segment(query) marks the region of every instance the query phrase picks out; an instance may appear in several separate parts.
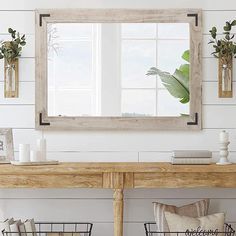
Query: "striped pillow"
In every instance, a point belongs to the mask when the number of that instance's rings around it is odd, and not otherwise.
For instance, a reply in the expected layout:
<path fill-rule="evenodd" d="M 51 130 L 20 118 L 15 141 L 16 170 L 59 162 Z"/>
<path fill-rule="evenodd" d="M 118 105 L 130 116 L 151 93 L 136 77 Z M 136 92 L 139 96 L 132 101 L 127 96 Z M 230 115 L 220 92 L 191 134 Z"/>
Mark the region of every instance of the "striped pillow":
<path fill-rule="evenodd" d="M 182 216 L 195 217 L 195 218 L 205 216 L 208 214 L 209 205 L 210 201 L 209 199 L 205 199 L 197 202 L 179 207 L 173 206 L 175 205 L 168 205 L 156 202 L 154 202 L 154 215 L 157 226 L 157 231 L 160 232 L 169 232 L 169 228 L 164 214 L 166 211 L 172 213 L 177 214 Z"/>

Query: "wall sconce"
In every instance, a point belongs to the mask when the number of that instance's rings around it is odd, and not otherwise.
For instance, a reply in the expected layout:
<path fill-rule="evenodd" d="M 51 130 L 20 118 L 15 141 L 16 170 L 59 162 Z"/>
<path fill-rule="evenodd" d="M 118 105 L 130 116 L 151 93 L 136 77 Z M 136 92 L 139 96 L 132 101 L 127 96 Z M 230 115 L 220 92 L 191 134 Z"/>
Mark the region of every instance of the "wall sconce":
<path fill-rule="evenodd" d="M 22 49 L 26 44 L 25 38 L 25 34 L 21 36 L 19 32 L 15 32 L 17 31 L 10 28 L 9 27 L 8 32 L 11 36 L 11 41 L 4 41 L 0 43 L 0 59 L 4 59 L 4 97 L 7 98 L 15 98 L 19 97 L 19 84 L 18 67 L 18 63 L 19 65 L 18 59 L 21 55 Z"/>
<path fill-rule="evenodd" d="M 226 21 L 226 22 L 223 28 L 223 37 L 219 33 L 216 27 L 211 27 L 213 28 L 209 31 L 211 35 L 212 39 L 210 39 L 209 44 L 212 44 L 214 50 L 211 54 L 219 60 L 218 77 L 219 81 L 218 88 L 218 96 L 221 98 L 232 98 L 233 94 L 233 82 L 232 84 L 233 76 L 233 58 L 236 58 L 236 43 L 232 40 L 234 39 L 234 35 L 231 31 L 234 26 L 236 26 L 236 20 L 232 20 L 234 21 Z M 217 36 L 221 36 L 220 40 Z"/>

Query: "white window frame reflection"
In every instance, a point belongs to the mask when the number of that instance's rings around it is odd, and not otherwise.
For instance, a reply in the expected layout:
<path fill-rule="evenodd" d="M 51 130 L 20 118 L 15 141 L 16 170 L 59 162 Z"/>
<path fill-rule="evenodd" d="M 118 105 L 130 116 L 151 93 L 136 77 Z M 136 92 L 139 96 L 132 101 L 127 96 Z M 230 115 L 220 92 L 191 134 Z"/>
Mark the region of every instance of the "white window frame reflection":
<path fill-rule="evenodd" d="M 101 92 L 100 85 L 100 80 L 101 78 L 99 69 L 100 67 L 100 40 L 100 24 L 92 24 L 92 37 L 91 39 L 80 37 L 76 38 L 68 38 L 68 35 L 64 38 L 59 37 L 61 38 L 56 39 L 56 41 L 60 46 L 60 43 L 83 42 L 87 42 L 92 44 L 92 59 L 91 86 L 76 87 L 62 88 L 58 88 L 56 83 L 56 79 L 55 70 L 56 69 L 53 69 L 53 80 L 54 87 L 49 87 L 48 85 L 48 90 L 53 93 L 53 101 L 54 105 L 50 107 L 50 102 L 53 102 L 48 99 L 48 105 L 51 109 L 50 108 L 49 116 L 67 116 L 67 114 L 60 114 L 57 112 L 56 99 L 57 93 L 60 91 L 66 91 L 70 90 L 75 91 L 84 91 L 91 92 L 92 96 L 92 99 L 91 114 L 83 114 L 80 116 L 87 116 L 100 115 L 101 111 L 100 90 Z M 51 53 L 52 57 L 53 63 L 53 68 L 55 67 L 56 60 L 53 60 L 57 55 L 56 51 L 53 50 L 53 53 Z"/>
<path fill-rule="evenodd" d="M 162 84 L 160 80 L 159 80 L 156 75 L 155 88 L 142 88 L 133 86 L 127 87 L 122 86 L 121 89 L 123 91 L 135 91 L 133 90 L 142 91 L 146 90 L 151 91 L 155 91 L 156 96 L 155 103 L 155 109 L 154 114 L 137 114 L 132 112 L 131 110 L 130 115 L 131 116 L 170 116 L 165 114 L 160 114 L 159 108 L 159 101 L 158 97 L 160 91 L 167 91 L 167 90 Z M 123 37 L 121 34 L 121 44 L 126 41 L 145 41 L 149 40 L 151 41 L 155 41 L 156 48 L 155 55 L 155 65 L 152 66 L 158 67 L 158 45 L 159 41 L 185 41 L 189 41 L 189 37 L 173 38 L 165 38 L 159 37 L 158 27 L 159 23 L 155 23 L 155 37 L 136 37 L 138 36 L 132 37 Z M 121 112 L 123 116 L 127 116 L 127 113 L 123 111 L 124 109 L 121 104 Z M 180 115 L 179 113 L 174 116 L 180 116 L 181 114 Z M 190 36 L 190 33 L 188 33 L 188 36 Z M 127 62 L 122 62 L 125 63 L 129 63 Z M 190 48 L 186 48 L 186 50 L 188 49 Z M 121 78 L 121 80 L 123 79 L 125 78 Z M 122 28 L 122 23 L 121 26 Z M 121 69 L 122 71 L 122 66 Z"/>

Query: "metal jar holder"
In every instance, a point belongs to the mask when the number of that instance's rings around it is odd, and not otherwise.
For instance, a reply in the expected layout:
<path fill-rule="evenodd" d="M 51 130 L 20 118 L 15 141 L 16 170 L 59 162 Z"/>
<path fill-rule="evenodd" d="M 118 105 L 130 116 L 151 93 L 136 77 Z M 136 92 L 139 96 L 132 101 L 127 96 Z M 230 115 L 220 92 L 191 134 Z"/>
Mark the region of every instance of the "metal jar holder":
<path fill-rule="evenodd" d="M 36 228 L 36 232 L 8 232 L 4 230 L 2 231 L 3 235 L 4 236 L 54 236 L 91 236 L 93 224 L 91 223 L 74 223 L 76 222 L 70 223 L 65 223 L 57 222 L 53 223 L 43 222 L 39 222 L 35 223 Z"/>
<path fill-rule="evenodd" d="M 157 231 L 157 227 L 155 222 L 150 222 L 148 223 L 144 223 L 145 235 L 148 236 L 233 236 L 235 235 L 235 231 L 232 227 L 231 225 L 227 224 L 224 225 L 224 232 L 200 232 L 202 231 L 198 232 L 159 232 Z"/>

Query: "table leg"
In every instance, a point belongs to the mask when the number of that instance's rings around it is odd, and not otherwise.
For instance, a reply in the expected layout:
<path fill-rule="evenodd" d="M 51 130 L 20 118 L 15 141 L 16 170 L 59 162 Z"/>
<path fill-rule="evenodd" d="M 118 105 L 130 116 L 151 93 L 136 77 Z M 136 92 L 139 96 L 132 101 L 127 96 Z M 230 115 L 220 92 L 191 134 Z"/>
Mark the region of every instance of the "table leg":
<path fill-rule="evenodd" d="M 123 189 L 114 189 L 113 199 L 113 203 L 114 219 L 114 236 L 123 236 L 123 204 L 124 206 L 123 199 Z"/>

